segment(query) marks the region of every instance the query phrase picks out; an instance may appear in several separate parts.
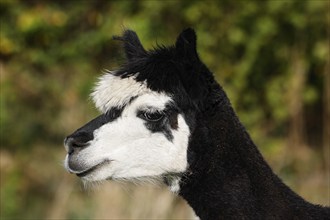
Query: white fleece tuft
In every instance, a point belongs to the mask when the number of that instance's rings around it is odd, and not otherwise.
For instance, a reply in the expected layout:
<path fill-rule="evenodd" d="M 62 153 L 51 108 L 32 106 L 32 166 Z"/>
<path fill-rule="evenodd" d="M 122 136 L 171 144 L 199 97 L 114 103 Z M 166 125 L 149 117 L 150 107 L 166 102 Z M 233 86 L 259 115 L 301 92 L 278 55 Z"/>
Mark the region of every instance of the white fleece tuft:
<path fill-rule="evenodd" d="M 115 76 L 113 72 L 109 72 L 100 77 L 98 82 L 95 87 L 91 95 L 96 107 L 102 112 L 104 113 L 112 107 L 117 107 L 119 108 L 125 105 L 129 102 L 131 98 L 143 94 L 153 92 L 147 86 L 145 82 L 137 82 L 134 75 L 126 78 L 122 78 L 119 76 Z"/>

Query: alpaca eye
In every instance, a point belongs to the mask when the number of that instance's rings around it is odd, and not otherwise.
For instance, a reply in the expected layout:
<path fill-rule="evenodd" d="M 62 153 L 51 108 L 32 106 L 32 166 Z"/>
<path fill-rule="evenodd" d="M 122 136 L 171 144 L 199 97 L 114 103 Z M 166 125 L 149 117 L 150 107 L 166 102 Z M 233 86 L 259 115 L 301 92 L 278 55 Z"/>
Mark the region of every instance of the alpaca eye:
<path fill-rule="evenodd" d="M 158 112 L 152 113 L 144 112 L 143 115 L 143 117 L 145 120 L 154 122 L 158 121 L 162 119 L 164 115 Z"/>

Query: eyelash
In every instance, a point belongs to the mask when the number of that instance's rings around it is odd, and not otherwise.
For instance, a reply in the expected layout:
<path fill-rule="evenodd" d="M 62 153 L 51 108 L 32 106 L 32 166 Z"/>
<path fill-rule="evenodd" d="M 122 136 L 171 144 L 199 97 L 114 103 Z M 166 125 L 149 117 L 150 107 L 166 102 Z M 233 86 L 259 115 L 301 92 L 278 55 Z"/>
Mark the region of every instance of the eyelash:
<path fill-rule="evenodd" d="M 139 114 L 140 117 L 145 120 L 151 122 L 157 122 L 164 118 L 164 113 L 160 112 L 150 112 L 144 111 Z"/>

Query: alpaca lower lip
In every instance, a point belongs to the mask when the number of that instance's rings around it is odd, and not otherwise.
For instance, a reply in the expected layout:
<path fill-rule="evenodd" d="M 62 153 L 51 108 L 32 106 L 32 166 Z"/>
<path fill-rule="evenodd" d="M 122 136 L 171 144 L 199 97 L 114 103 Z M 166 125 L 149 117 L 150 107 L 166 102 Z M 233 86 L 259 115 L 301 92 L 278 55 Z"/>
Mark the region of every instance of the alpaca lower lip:
<path fill-rule="evenodd" d="M 110 160 L 104 160 L 104 161 L 84 171 L 79 173 L 75 173 L 79 178 L 80 176 L 80 178 L 85 176 L 93 172 L 103 166 L 110 163 L 112 161 Z"/>

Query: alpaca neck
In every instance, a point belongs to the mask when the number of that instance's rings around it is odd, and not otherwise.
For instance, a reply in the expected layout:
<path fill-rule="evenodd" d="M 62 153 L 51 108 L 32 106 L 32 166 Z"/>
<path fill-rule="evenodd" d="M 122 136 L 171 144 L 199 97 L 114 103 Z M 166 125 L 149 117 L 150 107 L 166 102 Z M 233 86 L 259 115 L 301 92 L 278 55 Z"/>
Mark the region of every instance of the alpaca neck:
<path fill-rule="evenodd" d="M 201 219 L 224 219 L 236 217 L 239 218 L 256 219 L 268 217 L 282 218 L 295 217 L 299 217 L 299 213 L 294 213 L 290 211 L 291 207 L 295 203 L 299 203 L 296 209 L 300 206 L 305 206 L 306 202 L 284 185 L 278 177 L 273 173 L 271 169 L 265 161 L 239 121 L 228 103 L 225 110 L 222 104 L 212 117 L 207 119 L 207 129 L 199 129 L 198 127 L 192 135 L 199 138 L 193 138 L 190 144 L 189 151 L 193 152 L 190 163 L 191 165 L 186 176 L 182 178 L 181 185 L 180 194 L 190 205 Z"/>

